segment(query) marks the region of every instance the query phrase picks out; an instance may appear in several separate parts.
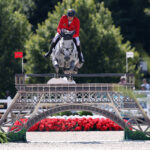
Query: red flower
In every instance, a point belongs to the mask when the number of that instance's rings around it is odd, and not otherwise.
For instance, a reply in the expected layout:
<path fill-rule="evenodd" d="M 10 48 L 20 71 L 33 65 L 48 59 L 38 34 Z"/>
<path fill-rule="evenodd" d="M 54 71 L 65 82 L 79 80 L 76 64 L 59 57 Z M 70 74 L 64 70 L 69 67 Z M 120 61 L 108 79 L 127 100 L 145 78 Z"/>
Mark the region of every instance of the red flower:
<path fill-rule="evenodd" d="M 93 131 L 97 130 L 101 131 L 112 130 L 123 130 L 122 128 L 111 120 L 106 118 L 100 118 L 102 119 L 97 118 L 95 119 L 89 118 L 85 118 L 86 117 L 82 118 L 76 118 L 70 119 L 72 118 L 66 119 L 48 118 L 42 120 L 38 122 L 29 129 L 28 131 L 87 131 L 91 130 Z M 19 126 L 23 126 L 21 125 L 24 124 L 29 120 L 25 119 L 20 119 L 20 121 L 16 121 L 11 129 L 12 130 L 17 129 L 15 130 L 19 130 Z"/>
<path fill-rule="evenodd" d="M 40 124 L 39 129 L 40 131 L 44 131 L 44 124 Z"/>

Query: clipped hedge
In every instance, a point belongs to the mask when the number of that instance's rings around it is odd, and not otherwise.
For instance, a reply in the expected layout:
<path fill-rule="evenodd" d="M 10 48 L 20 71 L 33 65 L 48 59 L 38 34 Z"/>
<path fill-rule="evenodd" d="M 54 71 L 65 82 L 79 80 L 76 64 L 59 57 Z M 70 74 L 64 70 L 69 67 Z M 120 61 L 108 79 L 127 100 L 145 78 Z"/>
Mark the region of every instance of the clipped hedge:
<path fill-rule="evenodd" d="M 92 112 L 84 111 L 77 112 L 65 111 L 66 112 L 62 112 L 54 114 L 53 116 L 62 116 L 66 115 L 67 116 L 74 115 L 85 116 L 89 116 L 87 115 L 93 116 L 93 113 Z"/>
<path fill-rule="evenodd" d="M 140 131 L 132 131 L 127 128 L 125 128 L 124 133 L 124 139 L 127 140 L 150 140 L 150 136 L 149 138 L 144 132 Z"/>
<path fill-rule="evenodd" d="M 77 113 L 81 116 L 89 116 L 87 115 L 92 116 L 93 116 L 93 113 L 91 112 L 86 111 L 82 111 Z"/>
<path fill-rule="evenodd" d="M 9 132 L 7 135 L 9 143 L 10 142 L 26 142 L 27 141 L 26 138 L 26 130 L 24 127 L 23 129 L 17 132 L 11 131 L 13 132 Z"/>

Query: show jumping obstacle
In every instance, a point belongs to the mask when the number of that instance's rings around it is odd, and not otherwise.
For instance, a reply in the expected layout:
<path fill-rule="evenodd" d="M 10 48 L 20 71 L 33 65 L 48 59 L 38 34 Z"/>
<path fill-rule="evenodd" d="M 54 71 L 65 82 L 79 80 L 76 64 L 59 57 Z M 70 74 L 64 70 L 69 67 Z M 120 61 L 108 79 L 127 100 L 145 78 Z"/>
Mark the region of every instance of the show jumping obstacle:
<path fill-rule="evenodd" d="M 26 74 L 28 75 L 20 74 L 15 75 L 15 85 L 17 92 L 12 102 L 7 110 L 2 117 L 0 121 L 0 128 L 7 127 L 10 129 L 17 120 L 20 121 L 21 118 L 28 118 L 28 123 L 21 123 L 21 126 L 16 127 L 15 131 L 16 130 L 24 128 L 28 129 L 32 126 L 37 122 L 55 113 L 72 110 L 83 110 L 92 112 L 97 114 L 102 115 L 112 120 L 118 124 L 123 128 L 132 126 L 133 129 L 142 131 L 149 135 L 150 135 L 148 131 L 150 127 L 150 120 L 136 99 L 132 92 L 134 85 L 134 76 L 129 74 L 126 75 L 127 79 L 127 83 L 125 85 L 105 83 L 92 83 L 56 84 L 34 84 L 26 83 L 26 76 L 31 78 L 36 77 L 54 77 L 56 74 Z M 119 77 L 125 74 L 113 74 L 109 73 L 105 74 L 80 74 L 72 75 L 72 77 Z M 124 118 L 128 119 L 128 123 L 125 123 Z M 143 124 L 147 128 L 143 129 Z M 60 75 L 58 76 L 62 77 L 65 75 Z M 7 131 L 10 132 L 10 130 Z"/>

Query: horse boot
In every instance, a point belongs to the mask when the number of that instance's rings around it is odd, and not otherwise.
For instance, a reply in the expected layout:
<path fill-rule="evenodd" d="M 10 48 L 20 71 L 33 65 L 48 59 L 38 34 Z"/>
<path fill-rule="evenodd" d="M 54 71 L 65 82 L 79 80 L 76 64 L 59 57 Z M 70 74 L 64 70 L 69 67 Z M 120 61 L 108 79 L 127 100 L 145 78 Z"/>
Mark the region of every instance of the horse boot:
<path fill-rule="evenodd" d="M 85 62 L 82 54 L 81 53 L 80 46 L 77 46 L 78 55 L 79 61 L 79 63 L 84 63 Z"/>

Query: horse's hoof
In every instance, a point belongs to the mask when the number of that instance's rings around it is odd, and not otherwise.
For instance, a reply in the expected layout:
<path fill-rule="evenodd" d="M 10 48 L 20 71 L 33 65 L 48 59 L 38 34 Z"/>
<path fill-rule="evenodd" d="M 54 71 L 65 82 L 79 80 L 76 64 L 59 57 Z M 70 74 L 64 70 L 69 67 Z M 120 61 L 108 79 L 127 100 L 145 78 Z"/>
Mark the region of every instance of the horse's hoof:
<path fill-rule="evenodd" d="M 83 63 L 78 63 L 76 66 L 78 69 L 82 67 L 83 65 Z"/>
<path fill-rule="evenodd" d="M 79 72 L 77 71 L 73 71 L 73 74 L 77 74 Z"/>
<path fill-rule="evenodd" d="M 78 70 L 78 68 L 76 66 L 74 69 L 74 74 L 77 74 Z"/>

